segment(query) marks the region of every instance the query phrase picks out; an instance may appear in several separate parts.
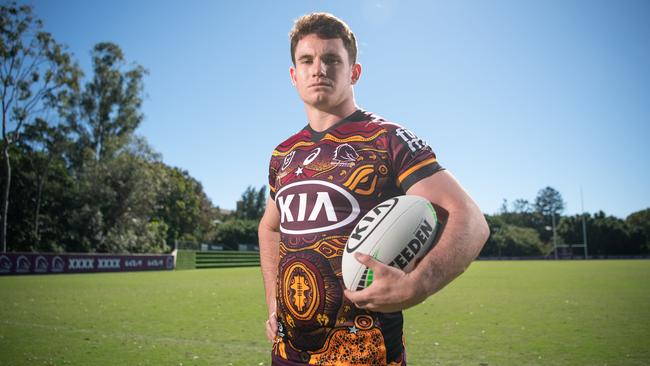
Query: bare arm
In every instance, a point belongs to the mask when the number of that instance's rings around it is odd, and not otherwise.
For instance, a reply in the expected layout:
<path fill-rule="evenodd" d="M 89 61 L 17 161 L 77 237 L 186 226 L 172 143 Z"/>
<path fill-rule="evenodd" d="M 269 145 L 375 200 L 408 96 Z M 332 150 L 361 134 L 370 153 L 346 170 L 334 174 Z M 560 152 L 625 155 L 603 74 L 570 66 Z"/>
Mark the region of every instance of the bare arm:
<path fill-rule="evenodd" d="M 358 255 L 357 259 L 362 263 L 372 268 L 375 273 L 373 284 L 364 290 L 356 292 L 345 290 L 345 295 L 358 306 L 369 310 L 386 312 L 401 310 L 416 305 L 441 289 L 464 271 L 479 253 L 490 232 L 480 209 L 449 172 L 441 171 L 416 183 L 405 193 L 424 197 L 434 204 L 444 226 L 436 246 L 427 254 L 412 272 L 406 273 L 396 268 L 385 265 L 366 255 Z"/>
<path fill-rule="evenodd" d="M 265 296 L 269 319 L 266 324 L 267 332 L 267 338 L 273 341 L 277 332 L 277 321 L 275 316 L 276 308 L 276 301 L 275 297 L 276 289 L 276 280 L 279 261 L 279 242 L 280 240 L 279 227 L 280 222 L 279 213 L 273 199 L 268 198 L 265 211 L 258 228 L 258 233 L 260 252 L 260 261 L 262 274 L 265 290 Z"/>
<path fill-rule="evenodd" d="M 441 171 L 417 183 L 409 189 L 406 193 L 424 197 L 434 204 L 439 212 L 442 210 L 447 211 L 447 218 L 441 235 L 437 244 L 422 260 L 412 274 L 422 286 L 421 300 L 437 292 L 459 275 L 463 273 L 480 252 L 489 235 L 489 228 L 480 209 L 449 172 Z"/>

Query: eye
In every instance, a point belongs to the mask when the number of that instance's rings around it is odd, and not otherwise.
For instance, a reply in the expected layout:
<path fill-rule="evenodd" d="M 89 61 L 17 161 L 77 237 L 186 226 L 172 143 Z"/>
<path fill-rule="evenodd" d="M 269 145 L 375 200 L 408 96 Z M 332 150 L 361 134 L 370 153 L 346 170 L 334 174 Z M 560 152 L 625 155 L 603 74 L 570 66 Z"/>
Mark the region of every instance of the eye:
<path fill-rule="evenodd" d="M 335 65 L 340 63 L 340 59 L 335 57 L 326 57 L 328 58 L 324 58 L 323 61 L 326 64 L 331 65 Z"/>

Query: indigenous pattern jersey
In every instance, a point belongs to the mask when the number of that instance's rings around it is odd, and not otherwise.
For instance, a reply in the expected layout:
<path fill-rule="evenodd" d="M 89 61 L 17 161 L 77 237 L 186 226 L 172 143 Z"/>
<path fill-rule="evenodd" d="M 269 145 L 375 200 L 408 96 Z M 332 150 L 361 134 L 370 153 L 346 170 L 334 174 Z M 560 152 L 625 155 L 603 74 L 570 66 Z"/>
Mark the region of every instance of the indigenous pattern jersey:
<path fill-rule="evenodd" d="M 376 313 L 357 308 L 344 297 L 341 267 L 341 258 L 349 234 L 362 216 L 380 202 L 403 193 L 416 182 L 442 169 L 430 147 L 408 130 L 365 111 L 359 110 L 323 132 L 316 132 L 308 126 L 278 146 L 273 152 L 269 170 L 270 193 L 280 213 L 280 257 L 276 290 L 279 335 L 273 348 L 272 356 L 274 365 L 314 364 L 319 365 L 405 365 L 402 338 L 402 313 Z"/>

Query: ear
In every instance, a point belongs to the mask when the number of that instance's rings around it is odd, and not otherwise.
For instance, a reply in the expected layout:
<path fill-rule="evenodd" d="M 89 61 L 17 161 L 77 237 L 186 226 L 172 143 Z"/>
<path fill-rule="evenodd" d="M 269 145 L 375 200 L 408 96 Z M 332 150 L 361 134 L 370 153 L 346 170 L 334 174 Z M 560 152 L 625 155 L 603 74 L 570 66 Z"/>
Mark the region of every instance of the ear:
<path fill-rule="evenodd" d="M 296 86 L 296 70 L 294 66 L 290 67 L 290 76 L 291 82 L 293 86 Z"/>
<path fill-rule="evenodd" d="M 360 80 L 362 69 L 361 64 L 357 63 L 352 67 L 351 84 L 354 85 Z"/>

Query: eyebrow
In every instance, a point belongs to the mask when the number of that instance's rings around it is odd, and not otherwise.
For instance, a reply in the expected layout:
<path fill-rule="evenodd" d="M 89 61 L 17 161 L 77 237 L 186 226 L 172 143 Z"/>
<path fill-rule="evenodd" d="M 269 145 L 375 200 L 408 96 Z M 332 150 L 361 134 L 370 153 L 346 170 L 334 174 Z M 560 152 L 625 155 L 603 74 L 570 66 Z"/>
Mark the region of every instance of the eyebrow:
<path fill-rule="evenodd" d="M 341 58 L 341 56 L 337 53 L 326 53 L 321 56 L 324 58 Z"/>
<path fill-rule="evenodd" d="M 337 53 L 331 52 L 329 52 L 324 54 L 320 57 L 325 58 L 341 58 L 341 56 Z M 310 54 L 305 54 L 301 55 L 297 58 L 298 60 L 307 59 L 313 58 L 314 56 Z"/>

